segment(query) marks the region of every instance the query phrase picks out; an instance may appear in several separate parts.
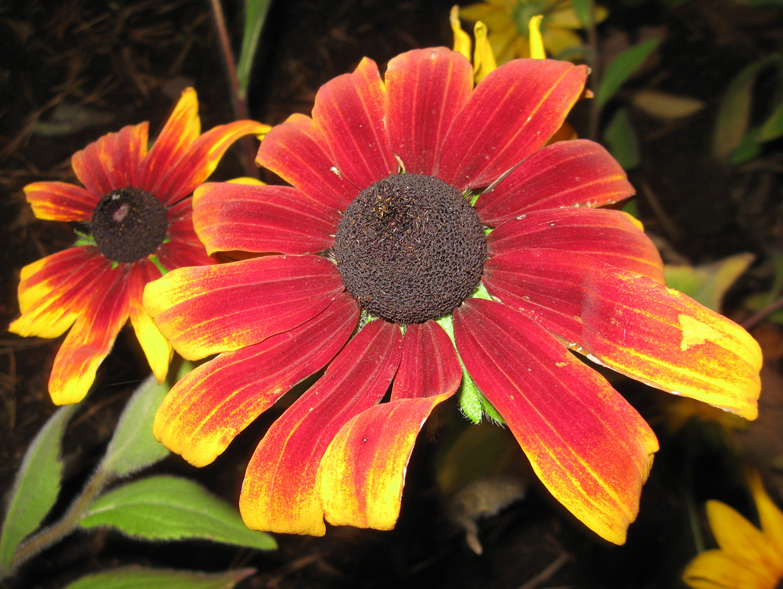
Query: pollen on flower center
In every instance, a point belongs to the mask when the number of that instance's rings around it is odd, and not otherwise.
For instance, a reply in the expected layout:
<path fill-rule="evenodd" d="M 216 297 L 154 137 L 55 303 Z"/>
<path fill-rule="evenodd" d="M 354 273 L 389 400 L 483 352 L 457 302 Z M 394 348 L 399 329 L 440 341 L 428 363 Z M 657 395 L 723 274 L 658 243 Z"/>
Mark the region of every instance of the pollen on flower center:
<path fill-rule="evenodd" d="M 103 197 L 94 210 L 91 220 L 92 235 L 102 255 L 116 262 L 125 263 L 133 262 L 154 253 L 165 238 L 168 225 L 166 209 L 155 196 L 143 190 L 131 186 L 114 190 Z"/>
<path fill-rule="evenodd" d="M 347 208 L 337 230 L 335 248 L 338 269 L 347 289 L 368 312 L 390 321 L 402 324 L 423 322 L 449 313 L 475 290 L 480 280 L 486 255 L 486 241 L 482 225 L 474 209 L 457 189 L 436 178 L 420 174 L 401 174 L 382 179 L 361 192 Z"/>

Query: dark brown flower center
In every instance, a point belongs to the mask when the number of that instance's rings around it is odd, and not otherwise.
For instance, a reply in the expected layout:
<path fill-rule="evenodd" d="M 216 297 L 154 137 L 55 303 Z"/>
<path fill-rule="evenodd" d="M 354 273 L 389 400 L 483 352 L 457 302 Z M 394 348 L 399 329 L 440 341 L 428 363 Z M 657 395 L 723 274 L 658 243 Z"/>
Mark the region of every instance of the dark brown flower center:
<path fill-rule="evenodd" d="M 91 221 L 92 234 L 101 253 L 107 258 L 119 263 L 129 263 L 153 254 L 165 238 L 168 225 L 166 209 L 155 196 L 143 190 L 131 186 L 114 190 L 103 197 L 94 210 Z"/>
<path fill-rule="evenodd" d="M 486 255 L 486 241 L 482 225 L 473 207 L 455 188 L 434 177 L 418 174 L 399 174 L 379 181 L 361 192 L 347 208 L 337 230 L 335 248 L 338 269 L 347 289 L 368 312 L 392 322 L 403 324 L 423 322 L 449 313 L 475 290 L 480 280 Z"/>

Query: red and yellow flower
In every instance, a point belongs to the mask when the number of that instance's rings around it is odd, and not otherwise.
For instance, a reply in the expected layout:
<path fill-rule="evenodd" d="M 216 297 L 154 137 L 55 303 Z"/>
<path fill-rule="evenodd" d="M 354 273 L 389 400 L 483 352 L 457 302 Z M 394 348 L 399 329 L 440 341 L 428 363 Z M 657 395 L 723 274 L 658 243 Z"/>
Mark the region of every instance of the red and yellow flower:
<path fill-rule="evenodd" d="M 748 481 L 761 525 L 759 529 L 728 505 L 715 500 L 707 502 L 707 514 L 710 527 L 720 548 L 705 551 L 696 556 L 685 569 L 682 580 L 693 589 L 721 589 L 726 588 L 749 589 L 777 589 L 783 581 L 783 513 L 768 495 L 757 472 L 751 471 L 748 475 Z"/>
<path fill-rule="evenodd" d="M 110 351 L 121 328 L 129 318 L 155 376 L 162 381 L 166 376 L 173 350 L 141 305 L 143 287 L 169 270 L 183 266 L 207 265 L 213 263 L 193 230 L 191 199 L 186 197 L 213 172 L 225 151 L 240 137 L 251 134 L 262 135 L 269 127 L 252 121 L 240 121 L 217 127 L 201 135 L 196 91 L 186 89 L 154 145 L 148 150 L 148 122 L 122 128 L 119 132 L 107 134 L 74 155 L 71 164 L 82 186 L 61 182 L 34 182 L 23 189 L 36 217 L 49 220 L 87 223 L 90 234 L 81 235 L 75 246 L 23 267 L 19 293 L 21 315 L 8 329 L 22 336 L 57 337 L 70 330 L 56 356 L 49 382 L 50 393 L 55 404 L 75 403 L 84 398 L 93 382 L 99 365 Z"/>
<path fill-rule="evenodd" d="M 177 269 L 146 287 L 143 304 L 174 348 L 189 360 L 220 354 L 179 381 L 159 408 L 153 429 L 157 439 L 195 465 L 207 465 L 223 452 L 235 436 L 299 382 L 325 368 L 325 372 L 271 426 L 248 464 L 239 506 L 247 526 L 255 529 L 321 535 L 327 522 L 389 530 L 397 521 L 407 462 L 420 429 L 434 408 L 458 390 L 500 413 L 550 492 L 597 534 L 622 544 L 658 444 L 646 422 L 605 380 L 570 350 L 659 388 L 696 398 L 752 419 L 756 416 L 761 356 L 756 343 L 742 328 L 664 285 L 661 259 L 634 219 L 621 212 L 594 208 L 627 198 L 634 192 L 621 168 L 601 146 L 581 139 L 545 145 L 583 91 L 587 67 L 549 60 L 516 59 L 490 73 L 474 88 L 471 62 L 458 52 L 436 48 L 406 52 L 390 61 L 383 80 L 373 60 L 364 59 L 354 71 L 331 80 L 318 91 L 311 117 L 296 114 L 267 134 L 256 160 L 293 186 L 255 186 L 208 182 L 194 194 L 194 227 L 209 251 L 244 250 L 259 256 L 220 266 Z"/>

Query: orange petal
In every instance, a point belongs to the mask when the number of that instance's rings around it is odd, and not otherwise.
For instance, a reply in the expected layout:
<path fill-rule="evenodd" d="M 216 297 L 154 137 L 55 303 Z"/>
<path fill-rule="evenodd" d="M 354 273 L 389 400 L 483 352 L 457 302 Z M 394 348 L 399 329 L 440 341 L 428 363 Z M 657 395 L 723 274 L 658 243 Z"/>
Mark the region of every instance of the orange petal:
<path fill-rule="evenodd" d="M 399 364 L 401 340 L 399 326 L 376 319 L 364 327 L 346 346 L 329 366 L 323 376 L 274 423 L 254 452 L 246 473 L 239 504 L 241 514 L 247 526 L 254 529 L 286 533 L 321 535 L 325 533 L 322 508 L 316 488 L 316 477 L 323 455 L 339 430 L 353 417 L 377 403 L 386 392 Z"/>
<path fill-rule="evenodd" d="M 62 221 L 89 221 L 100 198 L 81 187 L 61 182 L 35 182 L 24 187 L 26 199 L 31 205 L 35 216 L 40 219 Z"/>
<path fill-rule="evenodd" d="M 133 126 L 126 126 L 118 132 L 105 135 L 74 155 L 72 159 L 72 166 L 78 178 L 91 194 L 103 196 L 115 189 L 131 186 L 140 186 L 139 167 L 147 152 L 148 124 L 146 122 Z"/>
<path fill-rule="evenodd" d="M 407 465 L 420 430 L 435 406 L 453 394 L 457 386 L 449 391 L 429 397 L 400 399 L 372 407 L 357 415 L 342 427 L 326 450 L 318 471 L 316 486 L 326 520 L 332 524 L 388 530 L 393 528 L 398 518 Z"/>
<path fill-rule="evenodd" d="M 621 270 L 582 254 L 546 249 L 527 249 L 492 257 L 486 262 L 483 280 L 490 294 L 521 311 L 595 361 L 638 380 L 667 391 L 700 400 L 750 419 L 757 417 L 757 401 L 760 390 L 761 351 L 757 343 L 743 328 L 686 296 L 644 276 Z"/>
<path fill-rule="evenodd" d="M 460 356 L 476 385 L 503 417 L 531 463 L 537 475 L 557 500 L 591 529 L 604 538 L 619 545 L 625 542 L 627 527 L 636 518 L 642 486 L 646 481 L 658 443 L 653 432 L 637 412 L 596 372 L 573 356 L 564 345 L 535 322 L 499 302 L 469 298 L 454 312 L 454 332 Z"/>
<path fill-rule="evenodd" d="M 10 325 L 9 330 L 22 336 L 36 336 L 50 338 L 61 336 L 82 313 L 95 289 L 95 285 L 111 267 L 111 262 L 99 254 L 97 248 L 90 246 L 83 246 L 68 249 L 46 257 L 24 267 L 21 272 L 21 280 L 18 291 L 20 308 L 22 315 Z"/>
<path fill-rule="evenodd" d="M 157 411 L 153 428 L 154 436 L 169 448 L 197 467 L 209 464 L 226 449 L 233 439 L 295 384 L 319 370 L 338 352 L 355 328 L 359 314 L 358 306 L 351 296 L 345 292 L 320 314 L 299 327 L 271 337 L 258 344 L 223 354 L 190 372 L 173 387 Z"/>
<path fill-rule="evenodd" d="M 129 306 L 127 289 L 129 265 L 123 264 L 106 272 L 95 286 L 93 295 L 67 335 L 56 356 L 49 382 L 49 389 L 53 402 L 58 405 L 80 402 L 86 395 L 93 383 L 98 367 L 111 350 L 118 333 L 129 317 Z"/>
<path fill-rule="evenodd" d="M 146 287 L 143 298 L 144 306 L 164 335 L 181 355 L 188 359 L 198 359 L 216 353 L 239 349 L 302 324 L 322 311 L 345 288 L 334 264 L 325 258 L 316 256 L 268 256 L 226 264 L 175 269 Z"/>

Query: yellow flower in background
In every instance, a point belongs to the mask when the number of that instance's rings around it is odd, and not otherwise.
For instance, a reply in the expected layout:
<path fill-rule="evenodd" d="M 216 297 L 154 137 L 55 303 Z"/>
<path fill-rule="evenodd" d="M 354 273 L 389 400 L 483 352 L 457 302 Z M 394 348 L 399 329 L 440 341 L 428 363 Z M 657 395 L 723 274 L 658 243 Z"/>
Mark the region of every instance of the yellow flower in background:
<path fill-rule="evenodd" d="M 531 18 L 537 15 L 542 15 L 541 30 L 544 45 L 549 53 L 555 57 L 565 50 L 581 46 L 584 42 L 575 31 L 583 28 L 583 24 L 578 17 L 571 0 L 486 0 L 458 9 L 462 18 L 469 21 L 482 21 L 489 30 L 488 39 L 498 64 L 503 64 L 517 57 L 531 57 L 529 40 L 531 36 L 529 26 Z M 600 22 L 606 18 L 608 12 L 604 7 L 595 6 L 595 22 Z"/>
<path fill-rule="evenodd" d="M 756 527 L 731 507 L 719 501 L 708 501 L 707 506 L 707 516 L 714 536 L 720 548 L 706 551 L 696 556 L 686 568 L 683 574 L 683 582 L 694 589 L 776 589 L 783 580 L 783 514 L 766 492 L 757 472 L 751 471 L 748 475 L 748 481 L 762 529 Z"/>

